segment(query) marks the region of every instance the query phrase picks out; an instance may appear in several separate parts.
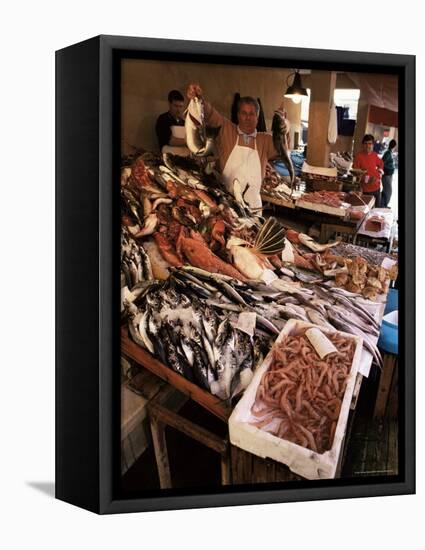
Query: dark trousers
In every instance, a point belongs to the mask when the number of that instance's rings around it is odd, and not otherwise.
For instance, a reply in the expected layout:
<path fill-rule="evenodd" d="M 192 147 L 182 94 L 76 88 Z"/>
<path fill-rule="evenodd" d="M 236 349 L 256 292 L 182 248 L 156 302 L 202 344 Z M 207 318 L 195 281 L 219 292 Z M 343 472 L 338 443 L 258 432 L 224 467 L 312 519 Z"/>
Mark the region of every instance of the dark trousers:
<path fill-rule="evenodd" d="M 375 197 L 375 203 L 374 208 L 380 208 L 381 206 L 381 192 L 379 189 L 378 191 L 366 193 L 363 194 L 373 196 Z"/>
<path fill-rule="evenodd" d="M 393 175 L 383 175 L 382 180 L 383 187 L 381 199 L 381 204 L 383 208 L 388 208 L 389 203 L 392 195 L 392 183 Z"/>

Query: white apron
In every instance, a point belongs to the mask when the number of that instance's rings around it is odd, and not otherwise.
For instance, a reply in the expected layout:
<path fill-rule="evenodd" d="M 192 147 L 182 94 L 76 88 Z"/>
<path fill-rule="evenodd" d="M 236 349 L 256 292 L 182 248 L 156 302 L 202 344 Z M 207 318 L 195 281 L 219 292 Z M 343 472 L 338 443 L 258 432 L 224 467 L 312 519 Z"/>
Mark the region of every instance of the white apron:
<path fill-rule="evenodd" d="M 169 153 L 182 156 L 187 156 L 190 154 L 190 150 L 185 146 L 176 146 L 164 145 L 161 150 L 162 153 Z M 181 139 L 185 139 L 186 135 L 185 127 L 183 126 L 173 125 L 170 127 L 172 136 Z"/>
<path fill-rule="evenodd" d="M 255 141 L 255 150 L 247 146 L 239 146 L 239 136 L 238 134 L 235 145 L 224 167 L 222 174 L 225 185 L 229 192 L 233 194 L 233 185 L 235 178 L 240 182 L 242 195 L 249 183 L 249 187 L 243 198 L 252 209 L 260 209 L 262 205 L 261 197 L 260 193 L 262 181 L 261 164 Z"/>

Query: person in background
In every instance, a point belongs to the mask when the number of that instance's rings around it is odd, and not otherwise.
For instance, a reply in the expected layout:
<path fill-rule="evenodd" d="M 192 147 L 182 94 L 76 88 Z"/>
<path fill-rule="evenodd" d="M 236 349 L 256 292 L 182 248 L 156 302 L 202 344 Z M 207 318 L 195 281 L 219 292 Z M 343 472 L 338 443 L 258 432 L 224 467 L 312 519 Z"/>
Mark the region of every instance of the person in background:
<path fill-rule="evenodd" d="M 363 194 L 372 195 L 375 197 L 375 207 L 379 208 L 381 204 L 381 177 L 383 173 L 383 169 L 384 163 L 374 150 L 374 137 L 370 134 L 366 134 L 362 140 L 362 151 L 361 151 L 355 155 L 352 168 L 366 170 L 366 173 L 363 178 L 362 185 Z"/>
<path fill-rule="evenodd" d="M 235 181 L 239 182 L 244 199 L 248 204 L 250 208 L 260 212 L 262 207 L 261 192 L 261 185 L 265 174 L 266 166 L 269 160 L 278 158 L 278 153 L 274 146 L 272 134 L 256 131 L 260 109 L 258 101 L 254 97 L 246 96 L 239 98 L 237 105 L 237 124 L 223 116 L 208 102 L 204 101 L 205 120 L 210 127 L 220 128 L 216 141 L 221 175 L 228 191 L 233 194 Z M 191 83 L 187 89 L 187 95 L 189 99 L 202 96 L 202 90 L 198 83 Z M 285 133 L 288 141 L 289 122 L 286 122 Z"/>
<path fill-rule="evenodd" d="M 373 150 L 375 152 L 379 155 L 382 151 L 384 147 L 383 143 L 378 140 L 377 139 L 374 143 Z"/>
<path fill-rule="evenodd" d="M 185 122 L 183 117 L 184 107 L 184 96 L 177 90 L 171 90 L 168 95 L 169 110 L 158 117 L 156 124 L 156 131 L 159 147 L 162 152 L 178 152 L 180 147 L 183 151 L 186 147 L 185 131 L 184 126 Z M 167 150 L 163 151 L 164 146 Z M 175 147 L 177 149 L 172 151 Z"/>
<path fill-rule="evenodd" d="M 396 141 L 393 138 L 389 143 L 388 149 L 385 152 L 382 158 L 384 165 L 384 174 L 382 177 L 382 183 L 383 187 L 381 201 L 381 206 L 388 209 L 392 194 L 392 182 L 393 176 L 395 169 L 395 165 L 393 153 L 394 150 L 397 145 Z"/>

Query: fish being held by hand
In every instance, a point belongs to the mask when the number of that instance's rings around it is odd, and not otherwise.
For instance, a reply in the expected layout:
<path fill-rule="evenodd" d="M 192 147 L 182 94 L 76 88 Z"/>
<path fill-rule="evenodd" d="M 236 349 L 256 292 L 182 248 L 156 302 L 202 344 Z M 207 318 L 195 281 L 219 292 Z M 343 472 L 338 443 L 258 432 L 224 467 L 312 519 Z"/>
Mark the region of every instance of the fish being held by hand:
<path fill-rule="evenodd" d="M 198 157 L 205 157 L 212 154 L 214 146 L 214 141 L 220 130 L 220 128 L 215 128 L 207 127 L 205 123 L 204 100 L 200 97 L 195 97 L 190 100 L 187 110 L 185 122 L 186 138 L 187 146 L 191 152 Z"/>
<path fill-rule="evenodd" d="M 280 110 L 276 110 L 273 117 L 272 124 L 273 141 L 275 148 L 284 164 L 285 164 L 289 172 L 291 187 L 291 195 L 292 195 L 295 178 L 295 173 L 287 141 L 287 122 L 284 111 Z"/>

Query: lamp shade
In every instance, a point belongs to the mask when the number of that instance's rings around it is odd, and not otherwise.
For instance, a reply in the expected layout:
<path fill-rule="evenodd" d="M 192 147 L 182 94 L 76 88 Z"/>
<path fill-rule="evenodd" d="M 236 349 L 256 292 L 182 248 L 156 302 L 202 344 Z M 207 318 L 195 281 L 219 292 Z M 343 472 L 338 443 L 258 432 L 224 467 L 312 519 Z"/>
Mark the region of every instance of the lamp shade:
<path fill-rule="evenodd" d="M 283 97 L 294 99 L 299 99 L 303 96 L 308 96 L 306 89 L 302 87 L 301 76 L 297 70 L 294 74 L 294 79 L 292 85 L 288 87 Z"/>

